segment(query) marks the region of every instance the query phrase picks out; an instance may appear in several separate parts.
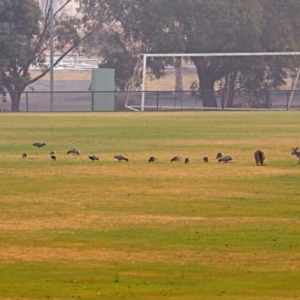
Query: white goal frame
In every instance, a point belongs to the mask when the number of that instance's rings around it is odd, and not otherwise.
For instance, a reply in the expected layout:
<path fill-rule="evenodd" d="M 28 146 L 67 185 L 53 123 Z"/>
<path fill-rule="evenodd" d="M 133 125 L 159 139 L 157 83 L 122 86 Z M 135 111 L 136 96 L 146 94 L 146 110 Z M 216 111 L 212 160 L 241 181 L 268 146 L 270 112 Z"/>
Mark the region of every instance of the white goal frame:
<path fill-rule="evenodd" d="M 141 55 L 143 58 L 143 67 L 142 90 L 141 105 L 133 107 L 127 104 L 124 106 L 127 108 L 134 111 L 139 111 L 137 108 L 140 108 L 140 111 L 145 111 L 145 102 L 146 82 L 146 78 L 147 58 L 150 57 L 228 57 L 259 56 L 299 56 L 300 52 L 249 52 L 247 53 L 145 53 Z M 300 73 L 300 67 L 299 67 L 295 82 L 292 91 L 291 95 L 289 99 L 288 108 L 294 95 L 294 92 L 298 82 Z"/>

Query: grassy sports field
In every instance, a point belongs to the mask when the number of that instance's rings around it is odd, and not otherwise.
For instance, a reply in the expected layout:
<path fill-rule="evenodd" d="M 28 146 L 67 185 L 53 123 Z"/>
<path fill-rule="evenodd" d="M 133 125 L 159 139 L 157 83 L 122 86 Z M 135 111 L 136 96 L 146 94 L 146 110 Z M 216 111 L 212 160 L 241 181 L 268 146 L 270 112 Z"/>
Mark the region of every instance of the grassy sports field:
<path fill-rule="evenodd" d="M 283 300 L 300 298 L 300 165 L 291 153 L 292 147 L 300 146 L 300 112 L 183 112 L 177 113 L 12 114 L 0 114 L 0 299 L 158 299 L 201 300 L 228 299 Z M 265 166 L 259 167 L 254 164 L 253 152 L 258 149 L 264 150 L 266 157 Z M 218 151 L 233 156 L 233 162 L 219 164 L 215 158 Z M 191 158 L 191 164 L 169 162 L 174 155 Z M 129 158 L 129 162 L 118 162 L 112 157 L 117 154 L 123 154 Z M 80 148 L 80 157 L 66 154 L 70 148 Z M 45 142 L 46 146 L 37 149 L 31 145 L 35 141 Z M 92 154 L 99 155 L 100 161 L 92 162 L 87 158 Z M 148 164 L 148 158 L 153 155 L 159 158 L 155 164 Z M 51 161 L 49 153 L 53 149 L 57 154 L 57 161 Z M 202 156 L 209 156 L 209 164 L 202 162 Z M 22 159 L 22 152 L 28 152 L 28 158 Z"/>

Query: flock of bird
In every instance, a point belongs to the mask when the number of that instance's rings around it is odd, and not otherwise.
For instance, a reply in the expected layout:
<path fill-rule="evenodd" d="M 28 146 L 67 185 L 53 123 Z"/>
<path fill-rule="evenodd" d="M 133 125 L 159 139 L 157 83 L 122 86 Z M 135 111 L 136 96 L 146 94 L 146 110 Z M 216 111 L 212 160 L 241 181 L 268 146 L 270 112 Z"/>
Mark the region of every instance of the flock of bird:
<path fill-rule="evenodd" d="M 254 154 L 255 163 L 259 166 L 264 164 L 265 156 L 264 152 L 260 150 L 256 150 Z M 216 158 L 220 164 L 220 162 L 222 162 L 227 163 L 233 160 L 233 157 L 228 155 L 224 156 L 224 153 L 219 152 L 218 154 L 217 152 Z M 79 156 L 80 154 L 80 150 L 75 148 L 68 150 L 66 154 L 71 154 Z M 129 162 L 129 159 L 124 156 L 119 154 L 114 156 L 119 162 L 121 161 L 125 161 Z M 296 156 L 299 160 L 298 162 L 300 163 L 300 152 L 297 151 L 298 147 L 296 148 L 292 148 L 292 152 L 291 154 Z M 175 156 L 170 160 L 172 164 L 174 162 L 178 162 L 183 158 L 180 156 Z M 39 142 L 34 142 L 33 146 L 40 148 L 45 146 L 47 144 Z M 56 157 L 56 153 L 53 149 L 50 153 L 50 155 L 51 159 L 56 161 L 57 155 Z M 99 157 L 95 155 L 91 155 L 87 157 L 93 161 L 99 161 Z M 151 156 L 148 161 L 148 163 L 153 163 L 158 160 L 155 156 Z M 191 158 L 187 157 L 183 160 L 185 164 L 190 163 L 190 159 Z M 203 162 L 208 163 L 209 161 L 208 157 L 204 155 L 203 160 Z M 27 158 L 28 155 L 25 151 L 22 155 L 23 159 Z"/>
<path fill-rule="evenodd" d="M 217 154 L 216 159 L 218 159 L 218 162 L 222 162 L 227 163 L 233 159 L 232 156 L 224 156 L 224 154 L 220 152 L 218 153 Z M 68 150 L 66 155 L 71 154 L 79 156 L 80 154 L 80 150 L 76 148 L 75 148 Z M 125 161 L 129 162 L 129 159 L 122 155 L 119 154 L 114 156 L 118 161 Z M 36 142 L 32 145 L 38 148 L 44 147 L 47 143 Z M 181 156 L 174 156 L 170 161 L 171 163 L 175 162 L 179 162 L 182 158 Z M 56 152 L 53 149 L 50 153 L 50 157 L 52 160 L 56 160 L 57 158 Z M 93 154 L 93 155 L 88 156 L 89 159 L 93 161 L 99 161 L 99 157 Z M 153 163 L 157 161 L 157 159 L 155 156 L 151 156 L 148 160 L 148 163 Z M 189 157 L 185 157 L 184 159 L 184 163 L 187 164 L 191 161 Z M 209 161 L 208 157 L 206 156 L 204 157 L 203 158 L 203 162 L 208 163 Z M 28 157 L 28 153 L 24 152 L 22 155 L 23 159 L 27 158 Z"/>
<path fill-rule="evenodd" d="M 70 154 L 76 155 L 79 156 L 80 154 L 80 150 L 76 148 L 74 148 L 67 151 L 67 155 Z M 123 160 L 128 162 L 130 160 L 128 159 L 122 155 L 115 155 L 114 158 L 115 158 L 119 161 L 121 161 Z M 47 143 L 36 142 L 32 144 L 32 145 L 38 148 L 44 147 L 46 144 Z M 50 150 L 50 155 L 51 159 L 56 161 L 57 156 L 55 151 L 53 149 L 51 152 Z M 95 155 L 92 155 L 88 156 L 88 158 L 93 161 L 100 160 L 98 159 L 100 158 Z M 27 158 L 29 153 L 25 152 L 22 155 L 23 159 Z"/>

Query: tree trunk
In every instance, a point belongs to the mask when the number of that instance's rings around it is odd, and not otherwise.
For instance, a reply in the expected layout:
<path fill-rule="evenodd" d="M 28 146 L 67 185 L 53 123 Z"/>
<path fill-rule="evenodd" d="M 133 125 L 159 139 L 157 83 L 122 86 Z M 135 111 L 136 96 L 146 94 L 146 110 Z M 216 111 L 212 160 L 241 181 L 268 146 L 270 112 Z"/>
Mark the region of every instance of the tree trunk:
<path fill-rule="evenodd" d="M 211 78 L 205 78 L 205 80 L 202 80 L 200 83 L 200 90 L 203 107 L 218 107 L 216 100 L 214 88 L 215 81 L 210 79 Z"/>
<path fill-rule="evenodd" d="M 229 90 L 228 95 L 226 107 L 228 108 L 232 108 L 233 107 L 233 103 L 235 98 L 235 91 L 233 90 Z"/>
<path fill-rule="evenodd" d="M 228 108 L 232 108 L 233 107 L 233 103 L 235 98 L 235 83 L 237 76 L 238 72 L 236 71 L 232 73 L 229 76 L 228 91 L 229 89 L 228 95 L 226 107 Z"/>
<path fill-rule="evenodd" d="M 181 102 L 182 98 L 183 87 L 182 72 L 182 61 L 181 57 L 176 57 L 175 60 L 175 66 L 174 64 L 175 72 L 175 92 L 178 100 L 179 99 Z"/>
<path fill-rule="evenodd" d="M 228 88 L 228 79 L 229 75 L 227 74 L 225 77 L 225 83 L 221 90 L 221 102 L 222 110 L 224 109 L 225 105 L 225 100 Z"/>
<path fill-rule="evenodd" d="M 19 112 L 20 101 L 22 93 L 23 92 L 9 92 L 11 99 L 11 111 L 14 112 Z"/>
<path fill-rule="evenodd" d="M 205 63 L 199 59 L 193 59 L 193 60 L 197 70 L 198 80 L 199 78 L 199 84 L 201 96 L 203 107 L 218 107 L 216 100 L 214 88 L 216 79 L 213 75 L 214 71 L 209 68 L 209 66 L 205 66 Z"/>

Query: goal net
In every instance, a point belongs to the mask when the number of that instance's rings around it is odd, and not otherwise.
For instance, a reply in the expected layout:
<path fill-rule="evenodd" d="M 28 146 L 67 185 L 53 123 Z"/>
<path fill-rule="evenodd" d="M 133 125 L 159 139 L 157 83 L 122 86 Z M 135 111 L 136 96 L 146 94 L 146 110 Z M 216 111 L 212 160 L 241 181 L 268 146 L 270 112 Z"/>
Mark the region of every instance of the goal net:
<path fill-rule="evenodd" d="M 258 56 L 262 57 L 267 56 L 299 56 L 300 52 L 252 52 L 248 53 L 160 53 L 142 54 L 140 59 L 137 64 L 136 69 L 142 68 L 142 90 L 138 92 L 130 92 L 124 108 L 135 111 L 155 111 L 182 110 L 220 110 L 225 108 L 222 102 L 222 93 L 216 88 L 214 91 L 218 105 L 217 107 L 204 107 L 198 93 L 197 88 L 198 79 L 195 65 L 191 63 L 184 64 L 181 68 L 184 76 L 187 76 L 190 82 L 184 86 L 182 90 L 175 91 L 175 70 L 174 66 L 167 67 L 166 72 L 169 77 L 169 81 L 174 80 L 173 88 L 163 89 L 158 85 L 154 86 L 147 75 L 147 63 L 149 58 L 165 58 L 173 59 L 178 58 L 205 57 L 209 58 L 218 57 L 243 57 Z M 291 73 L 291 82 L 289 87 L 280 93 L 277 98 L 282 100 L 278 105 L 278 109 L 289 109 L 296 90 L 300 72 L 300 67 L 295 73 Z M 240 101 L 254 101 L 249 93 L 238 92 Z M 245 109 L 245 107 L 236 106 L 228 109 L 232 110 Z M 300 107 L 300 95 L 296 94 L 299 98 L 299 109 Z M 194 90 L 191 88 L 194 84 Z"/>

